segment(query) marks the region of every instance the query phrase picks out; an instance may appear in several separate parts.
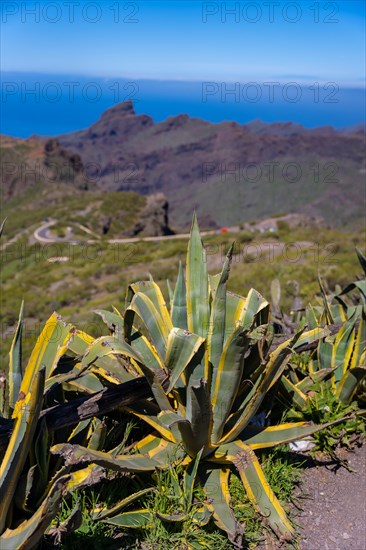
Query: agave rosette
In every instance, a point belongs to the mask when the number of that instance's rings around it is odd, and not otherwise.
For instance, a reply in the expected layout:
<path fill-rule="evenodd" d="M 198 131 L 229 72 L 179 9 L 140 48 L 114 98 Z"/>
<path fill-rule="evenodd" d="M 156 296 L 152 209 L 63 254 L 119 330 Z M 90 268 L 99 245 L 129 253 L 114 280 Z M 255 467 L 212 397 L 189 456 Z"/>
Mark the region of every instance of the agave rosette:
<path fill-rule="evenodd" d="M 103 342 L 127 359 L 130 369 L 146 376 L 149 381 L 154 399 L 146 399 L 130 408 L 130 412 L 153 428 L 153 432 L 137 443 L 130 454 L 116 454 L 96 451 L 77 445 L 56 445 L 51 452 L 65 456 L 67 464 L 90 463 L 120 471 L 152 471 L 156 468 L 168 468 L 176 462 L 190 469 L 198 459 L 198 475 L 207 495 L 205 506 L 218 526 L 226 531 L 231 541 L 240 548 L 243 528 L 236 520 L 230 506 L 229 477 L 234 466 L 237 470 L 252 504 L 279 537 L 291 540 L 294 531 L 283 508 L 266 480 L 254 451 L 309 436 L 322 427 L 305 422 L 299 422 L 267 427 L 256 427 L 253 422 L 268 392 L 280 378 L 293 351 L 312 340 L 325 337 L 328 333 L 326 329 L 301 330 L 270 353 L 266 336 L 269 320 L 269 303 L 253 288 L 245 298 L 226 290 L 234 247 L 229 250 L 220 274 L 213 276 L 208 274 L 205 249 L 200 237 L 197 221 L 194 216 L 187 253 L 186 272 L 180 264 L 175 290 L 170 292 L 170 304 L 166 302 L 158 285 L 152 280 L 134 283 L 128 287 L 125 313 L 98 311 L 115 335 L 99 339 L 89 350 L 92 355 L 94 345 L 100 352 Z M 152 519 L 146 509 L 121 512 L 129 500 L 96 517 L 122 527 L 145 526 Z"/>

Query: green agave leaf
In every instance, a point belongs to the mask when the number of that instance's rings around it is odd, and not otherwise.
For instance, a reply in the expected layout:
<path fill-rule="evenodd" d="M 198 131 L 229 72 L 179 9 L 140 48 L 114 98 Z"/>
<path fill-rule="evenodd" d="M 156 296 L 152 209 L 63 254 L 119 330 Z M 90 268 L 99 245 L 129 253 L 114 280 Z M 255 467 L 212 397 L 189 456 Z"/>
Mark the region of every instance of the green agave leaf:
<path fill-rule="evenodd" d="M 262 516 L 264 520 L 276 534 L 281 539 L 291 541 L 295 535 L 294 530 L 287 518 L 286 514 L 274 493 L 268 483 L 264 475 L 257 458 L 251 448 L 247 445 L 239 441 L 228 444 L 227 460 L 234 464 L 238 471 L 246 491 L 249 499 L 255 508 Z"/>
<path fill-rule="evenodd" d="M 352 368 L 345 373 L 343 377 L 339 383 L 337 390 L 340 400 L 344 403 L 349 403 L 353 400 L 353 396 L 356 394 L 357 390 L 362 383 L 366 378 L 366 366 L 362 367 L 358 367 Z"/>
<path fill-rule="evenodd" d="M 323 284 L 319 274 L 318 275 L 318 282 L 320 289 L 324 307 L 324 311 L 326 320 L 326 324 L 334 324 L 334 320 L 331 311 L 330 305 L 330 301 L 329 301 Z"/>
<path fill-rule="evenodd" d="M 260 325 L 250 332 L 249 335 L 250 342 L 249 347 L 250 351 L 249 355 L 245 357 L 244 369 L 242 378 L 238 392 L 238 395 L 242 395 L 248 388 L 248 382 L 250 379 L 250 385 L 255 382 L 264 369 L 265 363 L 265 357 L 267 357 L 270 347 L 270 341 L 266 338 L 268 331 L 268 325 Z"/>
<path fill-rule="evenodd" d="M 265 324 L 269 322 L 269 303 L 263 297 L 259 292 L 252 288 L 249 292 L 247 298 L 246 298 L 244 307 L 240 315 L 240 325 L 247 329 L 254 328 L 254 326 L 257 326 Z"/>
<path fill-rule="evenodd" d="M 26 394 L 20 393 L 14 409 L 13 417 L 15 421 L 13 429 L 5 455 L 0 466 L 0 533 L 4 530 L 6 518 L 16 487 L 19 477 L 28 455 L 32 439 L 34 435 L 39 415 L 42 407 L 43 399 L 43 392 L 45 377 L 45 368 L 41 368 L 36 374 L 32 380 L 30 390 Z"/>
<path fill-rule="evenodd" d="M 186 330 L 179 328 L 173 328 L 169 334 L 166 351 L 165 364 L 167 369 L 170 374 L 170 382 L 167 391 L 168 394 L 175 385 L 178 379 L 182 374 L 203 343 L 205 342 L 204 338 L 191 333 Z"/>
<path fill-rule="evenodd" d="M 227 340 L 240 322 L 240 316 L 245 306 L 246 300 L 245 298 L 239 295 L 233 293 L 227 290 L 226 297 L 226 320 L 225 337 L 225 341 Z"/>
<path fill-rule="evenodd" d="M 22 379 L 22 335 L 24 319 L 24 301 L 22 301 L 17 326 L 11 346 L 9 354 L 9 371 L 8 375 L 9 391 L 9 407 L 13 410 L 19 393 Z"/>
<path fill-rule="evenodd" d="M 177 443 L 182 443 L 185 448 L 190 449 L 189 453 L 193 453 L 192 448 L 194 448 L 192 427 L 188 420 L 183 416 L 177 412 L 169 411 L 161 411 L 158 415 L 159 420 L 163 423 L 166 428 L 169 429 Z"/>
<path fill-rule="evenodd" d="M 32 491 L 37 477 L 37 465 L 32 465 L 28 470 L 28 471 L 19 478 L 14 496 L 14 501 L 16 505 L 19 509 L 27 512 L 31 512 L 33 511 L 30 505 L 29 500 Z"/>
<path fill-rule="evenodd" d="M 6 419 L 10 416 L 9 412 L 7 392 L 7 380 L 4 374 L 0 374 L 0 425 Z M 0 456 L 1 458 L 1 454 L 0 452 Z"/>
<path fill-rule="evenodd" d="M 34 449 L 35 458 L 39 475 L 39 479 L 37 485 L 37 490 L 35 494 L 35 498 L 39 498 L 41 497 L 48 482 L 49 464 L 50 458 L 49 449 L 51 438 L 48 431 L 47 425 L 44 419 L 42 419 L 39 427 L 37 436 L 35 440 Z"/>
<path fill-rule="evenodd" d="M 182 329 L 188 329 L 187 314 L 186 289 L 186 285 L 184 276 L 184 272 L 181 261 L 179 264 L 179 268 L 177 282 L 176 284 L 172 301 L 171 316 L 172 322 L 174 327 L 178 327 Z"/>
<path fill-rule="evenodd" d="M 170 282 L 168 278 L 166 281 L 168 291 L 169 299 L 169 304 L 170 312 L 171 314 L 171 310 L 173 298 L 174 293 Z"/>
<path fill-rule="evenodd" d="M 334 370 L 332 366 L 332 360 L 333 344 L 327 340 L 323 341 L 320 340 L 318 345 L 317 352 L 319 367 L 321 369 L 329 369 Z"/>
<path fill-rule="evenodd" d="M 148 452 L 148 456 L 152 459 L 158 462 L 160 468 L 169 468 L 176 464 L 180 463 L 187 458 L 186 453 L 182 445 L 169 442 L 162 439 L 159 439 L 158 445 L 149 451 Z M 136 449 L 141 453 L 143 452 L 143 446 L 136 445 Z M 149 442 L 150 446 L 155 443 Z"/>
<path fill-rule="evenodd" d="M 295 422 L 293 423 L 285 423 L 277 426 L 261 427 L 252 426 L 245 429 L 241 435 L 241 440 L 253 450 L 267 448 L 287 443 L 308 437 L 332 424 L 332 423 L 324 425 L 316 425 L 310 422 Z M 229 451 L 229 447 L 226 445 L 222 445 L 215 453 L 215 457 L 219 457 L 220 453 L 224 454 Z"/>
<path fill-rule="evenodd" d="M 95 315 L 99 315 L 107 326 L 110 332 L 118 339 L 123 339 L 124 327 L 123 319 L 121 315 L 115 312 L 109 312 L 111 311 L 96 309 L 98 310 L 94 310 Z"/>
<path fill-rule="evenodd" d="M 20 390 L 21 393 L 27 394 L 31 386 L 32 381 L 37 372 L 40 370 L 41 366 L 45 366 L 46 370 L 46 378 L 49 377 L 56 366 L 59 360 L 66 351 L 71 340 L 74 336 L 74 329 L 71 324 L 67 324 L 54 312 L 46 323 L 34 347 L 29 360 L 21 383 Z"/>
<path fill-rule="evenodd" d="M 330 307 L 333 319 L 334 319 L 334 323 L 342 323 L 346 321 L 347 319 L 346 313 L 347 311 L 347 306 L 343 300 L 338 296 L 335 296 L 334 300 L 341 303 L 332 304 Z"/>
<path fill-rule="evenodd" d="M 168 425 L 168 429 L 172 432 L 177 442 L 182 442 L 184 448 L 188 454 L 193 457 L 195 456 L 199 449 L 199 442 L 195 439 L 191 424 L 188 420 L 177 413 L 169 411 L 162 411 L 157 417 L 166 425 Z"/>
<path fill-rule="evenodd" d="M 212 275 L 208 274 L 209 290 L 210 306 L 213 303 L 216 293 L 220 280 L 221 276 L 221 272 L 220 274 Z"/>
<path fill-rule="evenodd" d="M 193 502 L 193 496 L 194 486 L 197 474 L 199 462 L 200 462 L 203 450 L 202 448 L 200 451 L 187 467 L 184 474 L 184 494 L 185 510 L 188 512 Z"/>
<path fill-rule="evenodd" d="M 103 448 L 107 433 L 107 426 L 103 421 L 96 417 L 94 417 L 91 424 L 89 425 L 88 444 L 88 448 L 94 450 L 98 450 Z"/>
<path fill-rule="evenodd" d="M 341 423 L 351 416 L 346 414 L 343 418 L 339 418 L 333 421 L 320 425 L 309 422 L 298 422 L 286 423 L 275 426 L 266 427 L 252 426 L 247 427 L 242 433 L 240 441 L 234 443 L 238 445 L 245 444 L 254 450 L 268 448 L 288 443 L 311 436 L 315 433 Z M 226 464 L 228 460 L 228 455 L 232 452 L 231 443 L 227 443 L 219 446 L 208 460 L 215 462 Z M 365 414 L 361 410 L 358 414 Z"/>
<path fill-rule="evenodd" d="M 195 505 L 192 513 L 191 514 L 192 521 L 202 527 L 208 524 L 212 516 L 212 512 L 210 511 L 206 505 L 200 506 Z"/>
<path fill-rule="evenodd" d="M 172 326 L 166 324 L 162 316 L 148 296 L 142 293 L 138 293 L 133 296 L 132 300 L 125 313 L 125 334 L 128 341 L 130 339 L 134 317 L 135 313 L 139 316 L 151 337 L 153 343 L 162 361 L 164 361 L 167 342 L 170 330 L 171 330 Z"/>
<path fill-rule="evenodd" d="M 143 414 L 135 411 L 136 407 L 132 409 L 127 408 L 127 410 L 144 421 L 155 429 L 164 439 L 173 443 L 182 441 L 179 434 L 177 438 L 177 431 L 168 425 L 185 419 L 178 418 L 175 412 L 169 410 L 161 412 L 158 416 L 154 415 Z M 169 418 L 171 422 L 167 422 L 167 415 L 171 415 Z"/>
<path fill-rule="evenodd" d="M 60 374 L 54 375 L 47 379 L 45 383 L 45 387 L 44 392 L 45 396 L 49 392 L 62 384 L 65 384 L 74 382 L 82 384 L 82 380 L 89 375 L 93 378 L 96 378 L 93 373 L 85 372 L 87 367 L 82 368 L 80 363 L 75 365 L 75 367 L 71 371 L 64 374 Z"/>
<path fill-rule="evenodd" d="M 0 537 L 0 548 L 3 550 L 30 550 L 36 547 L 53 518 L 57 515 L 63 495 L 64 489 L 69 476 L 64 476 L 55 482 L 46 498 L 36 512 L 28 520 L 24 521 L 15 529 L 6 529 Z"/>
<path fill-rule="evenodd" d="M 162 410 L 173 410 L 169 400 L 162 386 L 157 377 L 156 372 L 153 372 L 142 363 L 140 365 L 141 370 L 145 376 L 151 388 L 153 394 L 157 403 Z"/>
<path fill-rule="evenodd" d="M 133 359 L 138 362 L 142 362 L 142 358 L 140 356 L 130 345 L 123 341 L 117 339 L 113 336 L 104 336 L 94 340 L 92 344 L 86 352 L 82 360 L 81 364 L 83 368 L 90 367 L 97 359 L 115 355 L 121 355 Z"/>
<path fill-rule="evenodd" d="M 237 420 L 235 425 L 222 437 L 220 444 L 227 443 L 234 440 L 249 423 L 258 410 L 269 389 L 282 374 L 288 360 L 296 343 L 304 330 L 302 329 L 291 338 L 278 346 L 271 354 L 265 369 L 261 374 L 246 398 L 245 405 L 240 416 Z"/>
<path fill-rule="evenodd" d="M 186 420 L 174 411 L 170 409 L 168 410 L 164 410 L 156 415 L 151 415 L 136 413 L 134 409 L 132 412 L 138 416 L 143 420 L 152 426 L 159 434 L 162 437 L 166 440 L 175 443 L 181 443 L 181 435 L 176 423 L 180 422 L 184 422 Z"/>
<path fill-rule="evenodd" d="M 282 383 L 284 389 L 290 400 L 295 406 L 301 410 L 305 407 L 308 399 L 307 395 L 297 386 L 299 385 L 294 384 L 286 377 L 282 375 L 281 381 L 281 385 Z"/>
<path fill-rule="evenodd" d="M 149 457 L 141 455 L 118 455 L 114 457 L 109 453 L 94 450 L 78 445 L 67 444 L 54 445 L 51 449 L 51 453 L 62 456 L 65 460 L 65 465 L 68 466 L 87 463 L 93 463 L 108 468 L 119 471 L 152 471 L 159 466 L 159 462 Z"/>
<path fill-rule="evenodd" d="M 187 400 L 186 417 L 191 427 L 193 440 L 191 448 L 192 451 L 191 456 L 195 456 L 199 452 L 202 447 L 206 447 L 209 443 L 212 429 L 212 412 L 209 389 L 206 380 L 202 379 L 195 385 L 190 385 L 187 391 Z"/>
<path fill-rule="evenodd" d="M 149 298 L 153 304 L 157 312 L 159 312 L 164 324 L 167 328 L 169 332 L 173 327 L 170 315 L 167 306 L 160 289 L 158 285 L 152 280 L 148 281 L 142 281 L 131 284 L 129 288 L 135 295 L 140 293 Z"/>
<path fill-rule="evenodd" d="M 336 335 L 333 346 L 332 355 L 332 363 L 331 365 L 334 370 L 333 381 L 336 388 L 346 372 L 350 362 L 355 340 L 355 330 L 354 328 L 355 320 L 353 319 L 346 322 Z"/>
<path fill-rule="evenodd" d="M 64 387 L 66 390 L 75 391 L 75 390 L 91 394 L 103 390 L 105 386 L 102 384 L 96 375 L 90 372 L 82 372 L 81 366 L 80 364 L 75 366 L 75 371 L 80 370 L 82 374 L 70 380 L 63 381 Z"/>
<path fill-rule="evenodd" d="M 216 525 L 227 533 L 229 539 L 237 549 L 242 548 L 243 529 L 239 522 L 236 520 L 230 504 L 229 482 L 230 468 L 221 468 L 217 469 L 207 470 L 207 475 L 204 481 L 204 487 L 208 502 L 207 507 L 213 514 L 213 518 Z"/>
<path fill-rule="evenodd" d="M 226 326 L 226 306 L 227 284 L 229 276 L 234 246 L 233 243 L 229 250 L 225 260 L 221 274 L 219 278 L 212 302 L 211 308 L 210 321 L 208 329 L 207 348 L 207 355 L 209 363 L 211 363 L 213 371 L 212 376 L 215 381 L 215 369 L 218 367 L 223 348 Z"/>
<path fill-rule="evenodd" d="M 187 301 L 187 310 L 188 330 L 193 333 L 205 338 L 209 326 L 210 314 L 209 308 L 208 279 L 206 253 L 201 240 L 196 215 L 194 213 L 192 224 L 190 237 L 187 254 L 186 273 Z"/>
<path fill-rule="evenodd" d="M 83 420 L 78 423 L 72 431 L 70 435 L 68 436 L 67 441 L 69 443 L 80 443 L 79 438 L 83 441 L 85 441 L 87 437 L 88 432 L 93 419 L 91 418 L 89 419 Z"/>
<path fill-rule="evenodd" d="M 357 336 L 355 342 L 353 351 L 349 367 L 352 369 L 361 366 L 361 359 L 362 355 L 366 349 L 366 315 L 364 312 L 361 317 L 359 326 L 357 332 Z"/>
<path fill-rule="evenodd" d="M 301 347 L 321 340 L 329 335 L 329 330 L 325 327 L 323 328 L 317 327 L 306 331 L 301 334 L 297 340 L 293 345 L 293 349 L 298 353 L 301 351 Z"/>
<path fill-rule="evenodd" d="M 162 438 L 155 435 L 150 434 L 138 442 L 135 447 L 135 450 L 139 453 L 143 455 L 150 455 L 150 453 L 160 453 L 162 447 L 166 442 Z"/>
<path fill-rule="evenodd" d="M 220 439 L 227 419 L 231 411 L 232 406 L 238 391 L 244 367 L 244 358 L 250 342 L 247 332 L 248 331 L 239 326 L 226 342 L 217 369 L 213 371 L 213 377 L 211 394 L 212 394 L 211 400 L 213 413 L 213 421 L 212 442 L 217 443 Z"/>
<path fill-rule="evenodd" d="M 154 488 L 150 487 L 151 488 L 146 488 L 126 497 L 117 504 L 110 509 L 104 508 L 94 509 L 92 515 L 92 520 L 100 520 L 113 517 L 114 516 L 129 505 L 137 500 L 143 496 L 154 491 Z"/>
<path fill-rule="evenodd" d="M 366 276 L 366 258 L 361 251 L 357 247 L 355 248 L 358 258 L 359 262 Z"/>
<path fill-rule="evenodd" d="M 104 520 L 101 520 L 105 523 L 113 525 L 120 527 L 129 528 L 145 528 L 154 522 L 155 518 L 154 514 L 150 510 L 146 509 L 142 509 L 123 513 L 112 518 Z"/>
<path fill-rule="evenodd" d="M 163 361 L 160 358 L 155 348 L 144 335 L 134 328 L 133 327 L 130 339 L 130 344 L 133 349 L 140 355 L 142 359 L 144 364 L 151 370 L 156 371 L 164 367 Z"/>
<path fill-rule="evenodd" d="M 366 280 L 362 280 L 360 281 L 356 281 L 348 285 L 340 294 L 340 296 L 347 294 L 353 290 L 357 288 L 361 293 L 362 296 L 365 301 L 366 297 Z"/>
<path fill-rule="evenodd" d="M 185 513 L 167 514 L 156 512 L 156 516 L 160 519 L 167 522 L 174 523 L 180 523 L 185 521 L 189 518 L 189 514 Z"/>
<path fill-rule="evenodd" d="M 182 443 L 184 448 L 190 457 L 195 457 L 197 454 L 207 442 L 208 437 L 207 430 L 205 430 L 205 419 L 202 425 L 199 418 L 194 418 L 193 424 L 190 420 L 175 412 L 171 411 L 162 411 L 158 416 L 156 420 L 164 426 L 162 429 L 157 426 L 156 428 L 162 436 L 171 441 L 170 437 L 173 437 L 177 443 Z M 200 401 L 200 405 L 207 401 L 202 399 Z M 201 388 L 194 388 L 199 392 Z"/>
<path fill-rule="evenodd" d="M 319 324 L 319 313 L 318 309 L 320 308 L 316 308 L 311 304 L 310 304 L 306 307 L 306 311 L 305 315 L 306 319 L 306 323 L 310 329 L 318 328 Z"/>
<path fill-rule="evenodd" d="M 70 355 L 70 353 L 80 358 L 84 355 L 87 350 L 94 341 L 95 339 L 91 336 L 86 333 L 75 328 L 72 339 L 68 342 L 67 351 Z"/>

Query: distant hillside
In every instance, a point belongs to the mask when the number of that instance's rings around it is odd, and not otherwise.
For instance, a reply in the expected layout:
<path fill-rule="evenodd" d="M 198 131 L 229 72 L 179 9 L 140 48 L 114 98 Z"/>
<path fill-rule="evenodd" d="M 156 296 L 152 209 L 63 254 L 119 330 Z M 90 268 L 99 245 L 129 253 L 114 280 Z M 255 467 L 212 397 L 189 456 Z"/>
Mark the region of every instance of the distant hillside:
<path fill-rule="evenodd" d="M 168 218 L 168 202 L 162 192 L 146 197 L 133 192 L 104 192 L 96 186 L 89 188 L 89 182 L 84 173 L 84 166 L 79 156 L 63 149 L 56 140 L 50 140 L 45 143 L 37 139 L 23 140 L 0 135 L 1 171 L 1 220 L 7 217 L 7 239 L 22 236 L 24 231 L 30 236 L 36 229 L 46 223 L 51 223 L 50 227 L 42 231 L 57 241 L 94 239 L 142 236 L 146 235 L 155 236 L 171 234 Z"/>
<path fill-rule="evenodd" d="M 46 142 L 46 151 L 42 153 L 38 138 L 18 142 L 13 148 L 18 157 L 24 154 L 27 162 L 34 163 L 33 156 L 43 155 L 43 162 L 63 178 L 70 181 L 70 177 L 62 172 L 62 166 L 72 167 L 72 182 L 76 188 L 94 192 L 115 191 L 133 191 L 145 195 L 163 191 L 169 201 L 171 223 L 174 228 L 188 227 L 194 207 L 198 212 L 202 226 L 217 226 L 237 224 L 278 214 L 295 213 L 324 218 L 327 223 L 335 226 L 358 225 L 364 213 L 365 131 L 360 127 L 341 132 L 329 127 L 310 129 L 290 123 L 266 124 L 257 120 L 245 125 L 231 122 L 216 124 L 182 115 L 155 124 L 148 115 L 136 115 L 131 102 L 125 102 L 108 109 L 95 124 L 86 129 L 64 135 Z M 28 187 L 29 181 L 23 178 L 22 185 L 17 185 L 17 179 L 8 175 L 3 187 L 6 199 Z"/>

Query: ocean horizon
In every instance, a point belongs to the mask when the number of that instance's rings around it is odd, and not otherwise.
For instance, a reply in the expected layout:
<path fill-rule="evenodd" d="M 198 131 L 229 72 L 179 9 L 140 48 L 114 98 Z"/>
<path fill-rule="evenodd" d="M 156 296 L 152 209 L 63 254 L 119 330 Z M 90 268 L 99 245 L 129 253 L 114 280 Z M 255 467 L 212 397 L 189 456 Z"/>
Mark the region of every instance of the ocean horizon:
<path fill-rule="evenodd" d="M 0 74 L 1 82 L 1 108 L 0 133 L 14 137 L 27 138 L 34 134 L 42 136 L 53 136 L 86 128 L 95 122 L 105 110 L 123 101 L 132 100 L 136 113 L 150 115 L 155 122 L 161 122 L 169 117 L 184 114 L 214 123 L 229 121 L 245 124 L 257 119 L 266 123 L 289 122 L 300 124 L 307 128 L 326 126 L 342 129 L 365 124 L 365 111 L 366 97 L 365 88 L 354 88 L 340 87 L 336 82 L 297 82 L 293 81 L 261 82 L 179 81 L 90 77 L 86 76 L 4 72 Z"/>

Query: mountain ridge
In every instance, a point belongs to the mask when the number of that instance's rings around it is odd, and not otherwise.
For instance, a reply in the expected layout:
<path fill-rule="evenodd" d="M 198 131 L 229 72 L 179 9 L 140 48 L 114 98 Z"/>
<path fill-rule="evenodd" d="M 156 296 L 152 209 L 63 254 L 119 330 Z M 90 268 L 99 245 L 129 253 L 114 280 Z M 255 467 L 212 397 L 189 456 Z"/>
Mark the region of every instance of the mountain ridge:
<path fill-rule="evenodd" d="M 50 138 L 59 144 L 63 157 L 79 157 L 85 172 L 86 188 L 95 191 L 132 191 L 145 195 L 162 192 L 169 200 L 171 216 L 176 227 L 187 227 L 194 207 L 207 226 L 228 225 L 270 216 L 276 213 L 299 213 L 312 216 L 322 216 L 330 225 L 344 225 L 361 219 L 363 190 L 365 132 L 362 126 L 340 131 L 328 126 L 311 129 L 289 122 L 265 123 L 257 119 L 245 124 L 230 122 L 212 123 L 183 114 L 155 123 L 149 115 L 135 113 L 132 100 L 115 105 L 104 112 L 97 121 L 87 128 Z M 44 141 L 46 149 L 48 139 L 32 136 L 33 142 Z"/>

